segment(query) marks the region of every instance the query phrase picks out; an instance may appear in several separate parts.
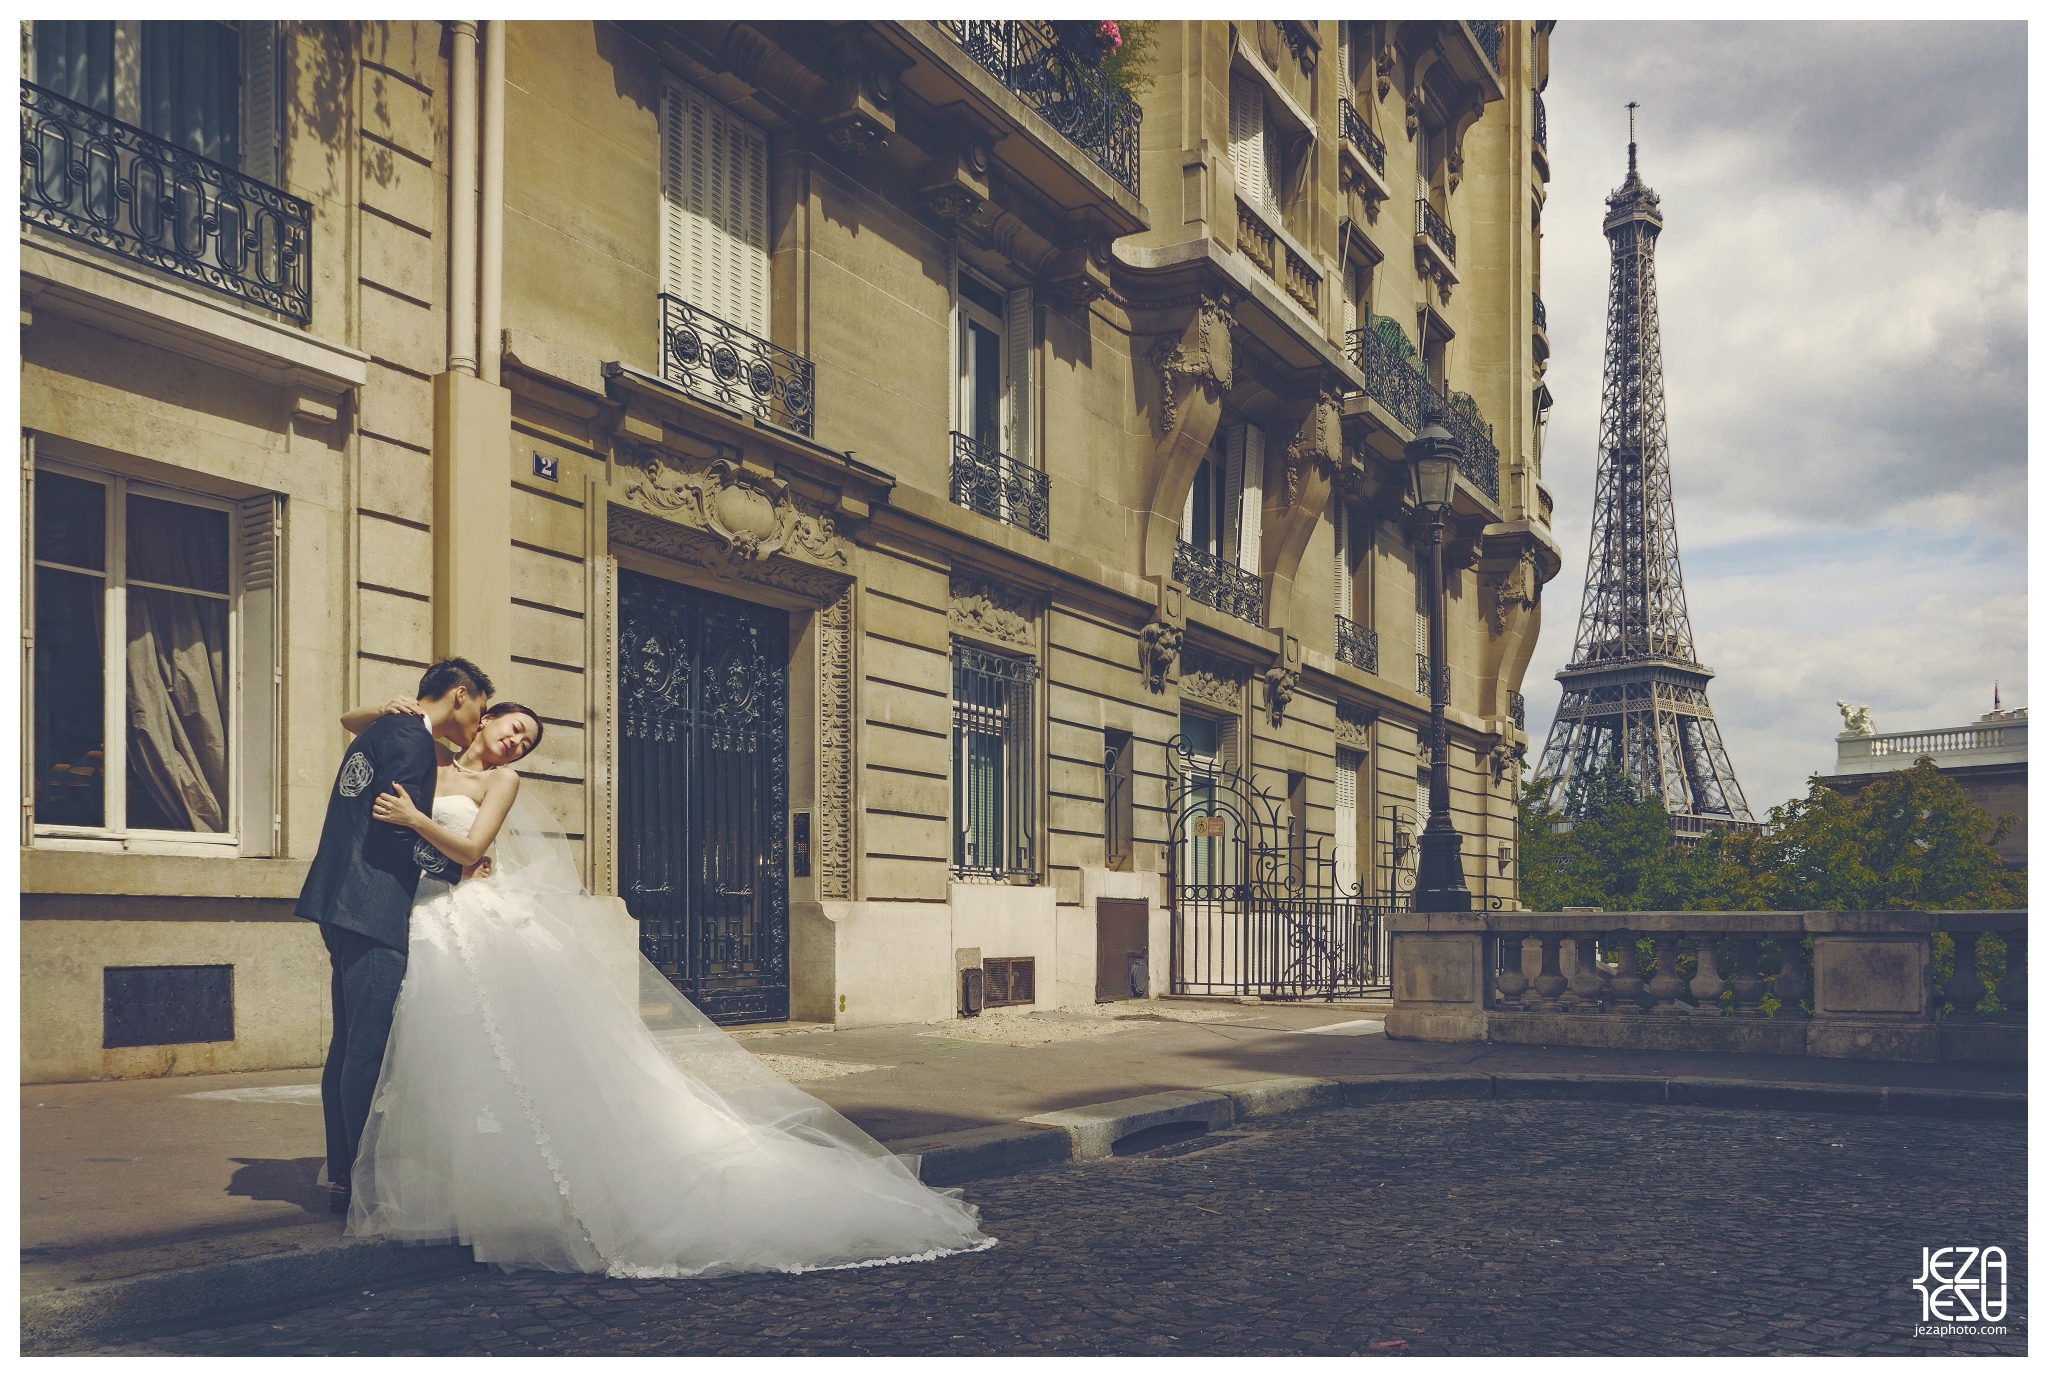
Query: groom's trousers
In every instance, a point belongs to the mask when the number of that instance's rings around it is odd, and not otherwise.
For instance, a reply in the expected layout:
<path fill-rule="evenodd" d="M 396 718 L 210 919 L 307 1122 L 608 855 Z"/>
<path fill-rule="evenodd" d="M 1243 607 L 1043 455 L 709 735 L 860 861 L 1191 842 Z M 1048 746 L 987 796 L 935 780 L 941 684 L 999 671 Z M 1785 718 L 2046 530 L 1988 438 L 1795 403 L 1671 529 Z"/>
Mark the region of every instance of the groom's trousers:
<path fill-rule="evenodd" d="M 406 971 L 407 953 L 377 942 L 359 932 L 322 922 L 320 928 L 331 961 L 332 1037 L 321 1084 L 330 1182 L 349 1182 L 388 1042 L 395 1002 Z"/>

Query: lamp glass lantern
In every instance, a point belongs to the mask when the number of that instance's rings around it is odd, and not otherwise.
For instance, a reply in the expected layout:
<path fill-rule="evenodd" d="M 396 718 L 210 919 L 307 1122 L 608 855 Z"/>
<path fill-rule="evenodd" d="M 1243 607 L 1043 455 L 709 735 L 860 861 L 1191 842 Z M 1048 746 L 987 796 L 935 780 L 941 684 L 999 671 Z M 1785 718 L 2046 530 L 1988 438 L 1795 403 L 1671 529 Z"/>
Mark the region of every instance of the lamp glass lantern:
<path fill-rule="evenodd" d="M 1423 429 L 1405 448 L 1405 456 L 1412 472 L 1414 496 L 1418 507 L 1433 517 L 1447 511 L 1451 507 L 1457 464 L 1458 443 L 1441 425 L 1431 424 Z"/>

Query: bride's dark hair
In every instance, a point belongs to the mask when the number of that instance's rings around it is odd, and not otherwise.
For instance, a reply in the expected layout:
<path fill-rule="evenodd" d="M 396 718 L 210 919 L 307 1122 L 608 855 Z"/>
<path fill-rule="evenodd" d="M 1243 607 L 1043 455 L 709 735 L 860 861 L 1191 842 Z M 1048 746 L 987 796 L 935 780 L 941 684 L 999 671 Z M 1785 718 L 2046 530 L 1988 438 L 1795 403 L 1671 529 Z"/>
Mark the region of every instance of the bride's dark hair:
<path fill-rule="evenodd" d="M 538 748 L 544 733 L 544 724 L 536 711 L 531 708 L 516 702 L 508 700 L 493 704 L 482 713 L 482 721 L 516 713 L 527 715 L 535 722 L 535 734 L 520 758 Z"/>

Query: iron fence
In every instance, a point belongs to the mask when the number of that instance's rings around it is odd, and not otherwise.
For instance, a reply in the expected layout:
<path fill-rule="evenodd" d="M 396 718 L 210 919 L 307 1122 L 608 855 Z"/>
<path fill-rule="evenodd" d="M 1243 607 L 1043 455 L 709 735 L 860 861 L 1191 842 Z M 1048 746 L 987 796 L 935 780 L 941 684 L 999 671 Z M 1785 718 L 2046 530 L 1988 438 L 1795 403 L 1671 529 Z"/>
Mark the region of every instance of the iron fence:
<path fill-rule="evenodd" d="M 1049 528 L 1048 478 L 1045 473 L 963 433 L 952 432 L 953 447 L 950 480 L 952 502 L 1047 539 Z"/>
<path fill-rule="evenodd" d="M 1456 263 L 1456 238 L 1443 218 L 1427 200 L 1418 199 L 1416 203 L 1417 217 L 1417 233 L 1426 236 L 1440 248 L 1451 263 Z"/>
<path fill-rule="evenodd" d="M 1342 136 L 1360 151 L 1370 165 L 1381 175 L 1385 174 L 1385 144 L 1369 127 L 1352 102 L 1340 97 L 1339 105 Z"/>
<path fill-rule="evenodd" d="M 1378 674 L 1378 654 L 1377 631 L 1339 615 L 1336 619 L 1336 658 L 1369 673 Z"/>
<path fill-rule="evenodd" d="M 1500 71 L 1500 56 L 1503 34 L 1502 20 L 1474 20 L 1465 22 L 1476 42 L 1495 72 Z"/>
<path fill-rule="evenodd" d="M 1465 393 L 1451 392 L 1441 399 L 1438 419 L 1459 443 L 1459 470 L 1494 502 L 1499 502 L 1499 453 L 1493 437 L 1493 427 L 1483 417 L 1474 398 Z"/>
<path fill-rule="evenodd" d="M 1051 23 L 1040 20 L 969 20 L 947 22 L 965 52 L 1035 110 L 1131 193 L 1137 195 L 1139 178 L 1139 139 L 1142 111 L 1134 97 L 1110 79 L 1098 66 L 1062 41 Z"/>
<path fill-rule="evenodd" d="M 21 87 L 22 131 L 21 212 L 23 221 L 112 252 L 120 256 L 305 323 L 310 321 L 310 203 L 25 80 Z"/>
<path fill-rule="evenodd" d="M 1543 300 L 1539 294 L 1532 294 L 1532 307 L 1533 321 L 1536 329 L 1547 333 L 1547 311 Z"/>
<path fill-rule="evenodd" d="M 1387 993 L 1390 970 L 1386 914 L 1406 906 L 1402 898 L 1369 894 L 1355 875 L 1346 875 L 1335 849 L 1306 834 L 1306 816 L 1266 792 L 1247 771 L 1192 753 L 1182 738 L 1168 746 L 1171 880 L 1170 979 L 1172 992 L 1272 999 L 1333 999 Z"/>
<path fill-rule="evenodd" d="M 1545 104 L 1541 93 L 1537 91 L 1534 95 L 1534 143 L 1547 151 L 1547 121 Z"/>
<path fill-rule="evenodd" d="M 1422 396 L 1427 387 L 1412 361 L 1415 352 L 1397 322 L 1368 312 L 1366 326 L 1350 333 L 1348 340 L 1350 355 L 1366 379 L 1366 393 L 1412 432 L 1421 429 Z"/>
<path fill-rule="evenodd" d="M 809 437 L 813 435 L 815 373 L 812 361 L 726 321 L 675 295 L 664 293 L 660 296 L 662 316 L 662 378 L 718 405 L 755 415 L 760 421 Z"/>
<path fill-rule="evenodd" d="M 1263 598 L 1260 577 L 1183 540 L 1177 544 L 1173 576 L 1187 585 L 1189 597 L 1225 613 L 1256 625 L 1262 624 Z"/>

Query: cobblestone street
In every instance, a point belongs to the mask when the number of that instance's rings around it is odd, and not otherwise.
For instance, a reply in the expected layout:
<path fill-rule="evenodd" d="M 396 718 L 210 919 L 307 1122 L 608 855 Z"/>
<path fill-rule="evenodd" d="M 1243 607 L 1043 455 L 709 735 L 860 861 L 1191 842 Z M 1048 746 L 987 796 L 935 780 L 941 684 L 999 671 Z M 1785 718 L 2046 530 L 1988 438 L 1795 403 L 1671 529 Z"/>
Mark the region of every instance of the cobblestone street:
<path fill-rule="evenodd" d="M 1438 1102 L 1328 1111 L 1168 1146 L 1148 1156 L 1075 1164 L 968 1185 L 999 1247 L 934 1263 L 804 1275 L 629 1283 L 597 1277 L 484 1274 L 377 1293 L 227 1328 L 120 1345 L 115 1352 L 178 1354 L 671 1354 L 2024 1353 L 2026 1349 L 2025 1126 L 2013 1124 L 1577 1103 Z M 2003 1246 L 2012 1281 L 2005 1337 L 1914 1338 L 1922 1246 Z"/>

